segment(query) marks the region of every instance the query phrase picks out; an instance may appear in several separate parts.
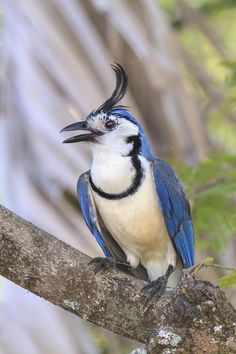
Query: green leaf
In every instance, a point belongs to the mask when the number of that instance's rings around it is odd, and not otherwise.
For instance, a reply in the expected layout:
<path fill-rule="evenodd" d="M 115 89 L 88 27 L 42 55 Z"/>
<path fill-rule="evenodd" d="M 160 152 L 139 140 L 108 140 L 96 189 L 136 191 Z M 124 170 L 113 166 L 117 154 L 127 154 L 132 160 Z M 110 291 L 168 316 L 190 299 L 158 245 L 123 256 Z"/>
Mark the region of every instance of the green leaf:
<path fill-rule="evenodd" d="M 214 258 L 212 257 L 207 257 L 203 260 L 202 264 L 203 263 L 207 265 L 212 264 L 214 262 Z"/>
<path fill-rule="evenodd" d="M 227 288 L 225 287 L 231 288 L 236 286 L 236 270 L 230 270 L 227 275 L 219 279 L 219 280 L 218 284 L 220 288 Z"/>

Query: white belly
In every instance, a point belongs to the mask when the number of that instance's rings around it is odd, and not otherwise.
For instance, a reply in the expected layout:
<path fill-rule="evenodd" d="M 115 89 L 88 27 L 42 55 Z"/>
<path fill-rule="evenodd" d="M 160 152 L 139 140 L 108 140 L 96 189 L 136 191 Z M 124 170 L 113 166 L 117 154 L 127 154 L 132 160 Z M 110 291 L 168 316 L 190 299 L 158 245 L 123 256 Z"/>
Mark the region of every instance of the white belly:
<path fill-rule="evenodd" d="M 140 263 L 146 268 L 150 279 L 154 280 L 165 273 L 170 263 L 176 268 L 177 262 L 177 256 L 167 231 L 158 200 L 154 184 L 150 166 L 146 169 L 146 175 L 144 180 L 137 192 L 130 196 L 119 200 L 110 200 L 103 198 L 96 193 L 92 191 L 96 206 L 107 228 L 126 254 L 128 262 L 135 268 Z M 170 277 L 169 286 L 175 286 L 179 279 L 179 272 L 174 274 Z"/>

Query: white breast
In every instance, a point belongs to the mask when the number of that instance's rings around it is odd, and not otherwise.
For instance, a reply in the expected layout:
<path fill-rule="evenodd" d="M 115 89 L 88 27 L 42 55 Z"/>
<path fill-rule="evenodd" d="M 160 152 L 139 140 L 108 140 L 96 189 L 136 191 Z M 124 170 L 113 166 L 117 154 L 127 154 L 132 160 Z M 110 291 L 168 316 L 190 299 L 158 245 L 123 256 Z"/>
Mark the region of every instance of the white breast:
<path fill-rule="evenodd" d="M 96 206 L 107 228 L 119 244 L 124 251 L 132 267 L 137 267 L 140 262 L 147 270 L 150 279 L 153 280 L 165 273 L 169 264 L 176 266 L 177 260 L 176 254 L 167 231 L 160 207 L 153 180 L 150 163 L 143 158 L 140 158 L 145 172 L 145 176 L 143 181 L 137 192 L 132 195 L 122 199 L 114 200 L 109 200 L 102 197 L 92 191 Z M 107 169 L 102 168 L 100 163 L 95 167 L 92 168 L 92 175 L 94 183 L 104 191 L 108 193 L 120 193 L 130 186 L 134 172 L 131 166 L 131 162 L 121 157 L 121 161 L 115 159 L 113 163 L 106 160 Z M 171 286 L 176 286 L 176 280 L 172 276 Z M 98 168 L 100 168 L 100 172 L 98 175 Z"/>

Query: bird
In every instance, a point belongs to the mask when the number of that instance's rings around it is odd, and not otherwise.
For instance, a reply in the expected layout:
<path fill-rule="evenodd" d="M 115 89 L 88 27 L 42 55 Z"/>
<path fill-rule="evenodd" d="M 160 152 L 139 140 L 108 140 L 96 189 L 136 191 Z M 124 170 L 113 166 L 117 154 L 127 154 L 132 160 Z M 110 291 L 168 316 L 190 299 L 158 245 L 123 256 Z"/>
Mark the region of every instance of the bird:
<path fill-rule="evenodd" d="M 92 162 L 91 169 L 80 176 L 77 185 L 77 192 L 83 216 L 88 227 L 104 253 L 105 257 L 96 257 L 91 263 L 97 263 L 96 271 L 113 266 L 129 271 L 135 276 L 148 282 L 144 289 L 147 294 L 147 299 L 155 297 L 159 298 L 167 287 L 176 287 L 180 281 L 184 268 L 191 268 L 194 264 L 194 232 L 189 201 L 179 180 L 172 168 L 166 161 L 154 156 L 147 138 L 141 125 L 130 112 L 127 106 L 118 104 L 125 94 L 128 86 L 128 77 L 123 67 L 116 63 L 111 65 L 116 77 L 115 89 L 107 100 L 89 114 L 85 120 L 68 125 L 60 132 L 79 131 L 80 135 L 72 136 L 62 142 L 69 143 L 86 142 L 92 148 Z"/>

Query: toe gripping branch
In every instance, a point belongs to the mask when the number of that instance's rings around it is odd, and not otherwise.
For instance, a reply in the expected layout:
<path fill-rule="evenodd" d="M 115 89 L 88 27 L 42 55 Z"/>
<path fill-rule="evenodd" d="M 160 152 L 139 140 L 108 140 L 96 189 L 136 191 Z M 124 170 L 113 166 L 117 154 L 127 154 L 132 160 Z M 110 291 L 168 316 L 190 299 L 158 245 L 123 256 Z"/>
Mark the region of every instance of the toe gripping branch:
<path fill-rule="evenodd" d="M 166 289 L 167 283 L 170 276 L 174 270 L 174 269 L 173 265 L 169 265 L 167 270 L 165 274 L 162 276 L 151 282 L 147 285 L 143 287 L 141 291 L 143 292 L 147 292 L 146 296 L 145 297 L 145 305 L 153 298 L 159 299 L 163 293 Z"/>
<path fill-rule="evenodd" d="M 122 271 L 130 271 L 131 269 L 131 267 L 129 263 L 121 262 L 111 257 L 106 258 L 102 257 L 94 257 L 89 263 L 89 265 L 95 265 L 94 269 L 95 273 L 95 274 L 100 271 L 103 271 L 109 269 L 114 268 L 118 269 Z"/>

